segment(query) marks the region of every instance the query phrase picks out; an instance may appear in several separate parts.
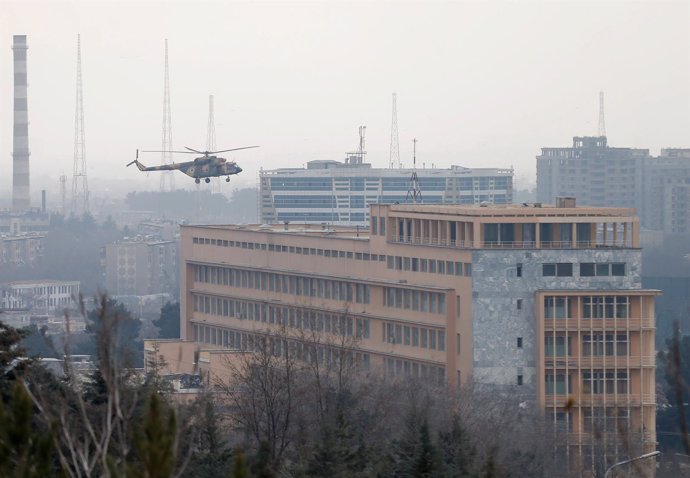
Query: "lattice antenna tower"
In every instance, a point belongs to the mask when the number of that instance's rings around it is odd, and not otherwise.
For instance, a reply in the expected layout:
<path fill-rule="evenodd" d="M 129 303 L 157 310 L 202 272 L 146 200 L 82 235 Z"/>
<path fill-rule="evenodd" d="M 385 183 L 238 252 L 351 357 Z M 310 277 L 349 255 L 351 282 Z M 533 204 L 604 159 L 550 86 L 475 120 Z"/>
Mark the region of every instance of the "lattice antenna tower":
<path fill-rule="evenodd" d="M 422 194 L 418 178 L 416 171 L 416 144 L 418 140 L 415 137 L 413 140 L 413 171 L 410 180 L 410 185 L 406 197 L 406 201 L 410 201 L 410 200 L 414 203 L 423 202 Z"/>
<path fill-rule="evenodd" d="M 61 213 L 63 217 L 67 214 L 66 205 L 66 186 L 67 176 L 63 173 L 59 178 L 60 185 L 61 203 Z"/>
<path fill-rule="evenodd" d="M 598 136 L 601 137 L 605 137 L 606 135 L 605 121 L 604 104 L 604 93 L 602 90 L 599 94 L 599 113 Z"/>
<path fill-rule="evenodd" d="M 76 90 L 75 134 L 74 143 L 74 153 L 72 187 L 72 204 L 71 211 L 73 215 L 89 214 L 89 194 L 86 167 L 85 142 L 83 102 L 82 79 L 81 56 L 80 35 L 77 36 L 77 67 Z"/>
<path fill-rule="evenodd" d="M 401 167 L 399 149 L 398 125 L 397 118 L 397 94 L 393 92 L 392 97 L 392 123 L 391 130 L 390 153 L 390 161 L 389 165 L 391 169 L 395 167 L 399 168 Z"/>
<path fill-rule="evenodd" d="M 206 150 L 209 151 L 216 151 L 216 135 L 215 130 L 214 107 L 214 95 L 209 95 L 209 108 L 207 129 Z M 217 177 L 212 179 L 212 193 L 221 193 L 221 178 Z"/>
<path fill-rule="evenodd" d="M 168 40 L 165 38 L 164 86 L 163 114 L 161 160 L 161 165 L 171 164 L 173 162 L 172 157 L 172 136 L 171 117 L 170 98 L 169 75 L 168 48 Z M 166 191 L 166 183 L 169 190 L 173 191 L 175 187 L 175 183 L 173 171 L 163 171 L 160 177 L 160 191 Z"/>

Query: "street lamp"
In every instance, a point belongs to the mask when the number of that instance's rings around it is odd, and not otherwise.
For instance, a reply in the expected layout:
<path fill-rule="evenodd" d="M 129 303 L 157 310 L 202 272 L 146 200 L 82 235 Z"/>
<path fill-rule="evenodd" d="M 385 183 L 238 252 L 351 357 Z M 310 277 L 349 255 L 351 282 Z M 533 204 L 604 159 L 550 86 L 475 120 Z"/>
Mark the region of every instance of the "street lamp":
<path fill-rule="evenodd" d="M 659 451 L 655 451 L 653 452 L 647 453 L 634 458 L 619 462 L 614 464 L 607 469 L 605 473 L 604 478 L 608 478 L 610 473 L 615 467 L 626 464 L 632 463 L 632 462 L 656 456 L 662 453 Z"/>

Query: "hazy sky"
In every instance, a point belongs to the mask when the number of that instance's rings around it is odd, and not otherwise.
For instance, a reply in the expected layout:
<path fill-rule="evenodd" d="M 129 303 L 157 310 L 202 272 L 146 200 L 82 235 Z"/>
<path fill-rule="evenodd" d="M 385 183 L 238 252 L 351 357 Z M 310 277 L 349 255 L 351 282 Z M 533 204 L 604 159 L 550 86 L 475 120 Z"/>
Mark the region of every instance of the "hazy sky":
<path fill-rule="evenodd" d="M 258 144 L 262 147 L 233 155 L 245 171 L 228 186 L 256 185 L 258 169 L 299 166 L 312 159 L 339 159 L 358 145 L 357 126 L 366 124 L 368 160 L 380 168 L 388 165 L 391 122 L 391 92 L 397 92 L 400 147 L 402 162 L 411 163 L 412 137 L 418 137 L 418 162 L 443 166 L 458 164 L 473 167 L 515 167 L 517 178 L 533 181 L 536 155 L 542 146 L 569 146 L 574 135 L 595 135 L 598 122 L 598 92 L 606 92 L 606 125 L 610 145 L 650 148 L 655 153 L 663 146 L 690 147 L 690 2 L 398 2 L 114 2 L 0 1 L 0 28 L 5 42 L 0 51 L 0 152 L 0 196 L 8 196 L 11 184 L 12 116 L 12 34 L 28 34 L 29 115 L 33 203 L 38 203 L 38 187 L 56 190 L 61 172 L 71 177 L 73 161 L 77 33 L 81 33 L 88 174 L 92 197 L 129 188 L 158 188 L 159 178 L 123 166 L 134 158 L 135 149 L 160 149 L 162 124 L 164 39 L 169 41 L 173 147 L 205 148 L 209 94 L 215 95 L 216 136 L 219 149 Z M 176 185 L 193 187 L 193 180 L 177 172 Z M 145 163 L 158 164 L 161 156 L 153 154 L 141 158 Z"/>

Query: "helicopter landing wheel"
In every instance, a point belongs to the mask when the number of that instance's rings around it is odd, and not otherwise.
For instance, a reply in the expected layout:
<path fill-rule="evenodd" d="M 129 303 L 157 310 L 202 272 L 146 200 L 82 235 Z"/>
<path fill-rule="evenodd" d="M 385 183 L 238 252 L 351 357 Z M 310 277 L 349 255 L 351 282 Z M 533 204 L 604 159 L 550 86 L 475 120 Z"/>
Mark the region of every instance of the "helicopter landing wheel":
<path fill-rule="evenodd" d="M 227 177 L 226 180 L 226 182 L 230 182 L 230 177 Z"/>
<path fill-rule="evenodd" d="M 200 183 L 200 179 L 198 178 L 196 178 L 195 181 L 196 184 L 199 184 Z"/>
<path fill-rule="evenodd" d="M 208 183 L 210 183 L 210 178 L 205 178 L 205 182 Z"/>

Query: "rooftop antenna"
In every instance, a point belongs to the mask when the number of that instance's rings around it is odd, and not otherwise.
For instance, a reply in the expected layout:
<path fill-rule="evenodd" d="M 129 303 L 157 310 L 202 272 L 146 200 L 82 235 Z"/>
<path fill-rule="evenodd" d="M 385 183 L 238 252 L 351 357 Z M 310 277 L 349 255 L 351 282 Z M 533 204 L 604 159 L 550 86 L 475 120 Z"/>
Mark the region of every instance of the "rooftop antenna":
<path fill-rule="evenodd" d="M 364 161 L 364 155 L 366 154 L 365 147 L 365 142 L 366 126 L 360 126 L 359 129 L 359 152 L 358 150 L 359 156 L 359 164 L 362 164 Z"/>
<path fill-rule="evenodd" d="M 214 108 L 214 96 L 209 94 L 209 109 L 207 129 L 206 150 L 209 151 L 216 151 L 216 135 L 215 131 Z M 212 193 L 221 193 L 221 179 L 222 178 L 218 177 L 213 179 L 212 186 Z"/>
<path fill-rule="evenodd" d="M 406 201 L 412 200 L 412 203 L 422 202 L 423 200 L 418 178 L 416 171 L 416 144 L 418 140 L 415 137 L 413 140 L 413 170 L 410 181 L 410 186 L 407 193 Z"/>
<path fill-rule="evenodd" d="M 366 154 L 365 146 L 365 142 L 366 126 L 359 126 L 359 146 L 357 151 L 353 152 L 346 153 L 346 164 L 362 164 L 364 161 L 364 157 Z"/>
<path fill-rule="evenodd" d="M 71 211 L 73 215 L 89 214 L 89 195 L 86 168 L 85 145 L 84 120 L 82 80 L 80 36 L 78 33 L 77 40 L 77 67 L 76 90 L 75 134 L 74 145 L 73 177 L 72 182 L 72 204 Z"/>
<path fill-rule="evenodd" d="M 170 97 L 169 78 L 168 45 L 168 40 L 165 38 L 164 82 L 164 95 L 162 135 L 162 148 L 161 165 L 172 164 L 172 142 L 171 119 Z M 163 171 L 160 177 L 160 192 L 166 191 L 166 181 L 170 192 L 175 188 L 173 171 Z"/>
<path fill-rule="evenodd" d="M 392 97 L 392 121 L 391 130 L 390 153 L 390 161 L 389 166 L 391 169 L 395 167 L 401 168 L 400 160 L 399 147 L 398 129 L 397 118 L 397 94 L 393 92 Z"/>
<path fill-rule="evenodd" d="M 600 137 L 606 137 L 605 119 L 604 106 L 604 93 L 602 90 L 599 94 L 599 113 L 598 136 Z"/>

